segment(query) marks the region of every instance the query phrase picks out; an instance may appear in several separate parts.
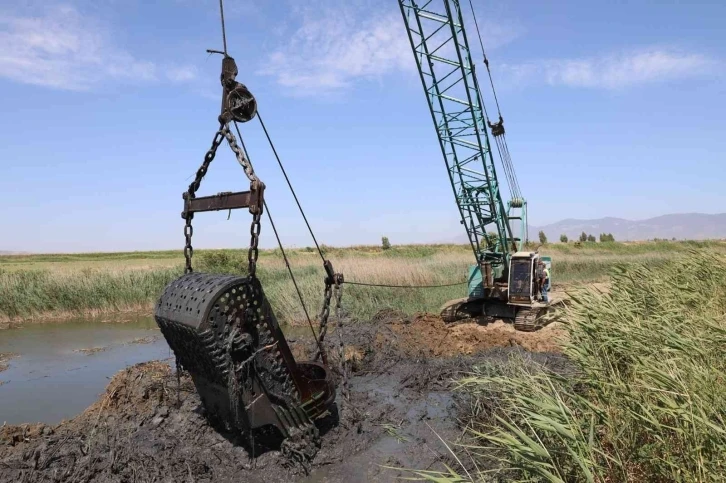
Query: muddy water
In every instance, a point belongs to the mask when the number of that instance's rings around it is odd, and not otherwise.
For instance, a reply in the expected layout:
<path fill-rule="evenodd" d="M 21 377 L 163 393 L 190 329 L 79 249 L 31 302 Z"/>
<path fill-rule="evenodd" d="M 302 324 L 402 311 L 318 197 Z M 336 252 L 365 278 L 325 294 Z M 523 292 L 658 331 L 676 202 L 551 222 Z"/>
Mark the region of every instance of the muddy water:
<path fill-rule="evenodd" d="M 20 355 L 9 360 L 8 369 L 0 374 L 0 423 L 16 424 L 27 422 L 43 422 L 52 424 L 80 413 L 102 393 L 111 376 L 119 370 L 137 363 L 152 360 L 169 358 L 173 356 L 152 318 L 146 317 L 123 323 L 111 323 L 88 320 L 76 320 L 61 323 L 29 324 L 17 328 L 0 331 L 0 353 L 10 352 Z M 104 349 L 96 352 L 88 349 Z"/>
<path fill-rule="evenodd" d="M 141 317 L 121 323 L 86 319 L 78 319 L 61 323 L 35 323 L 0 331 L 0 353 L 13 353 L 19 355 L 7 361 L 8 369 L 0 373 L 0 425 L 40 422 L 54 424 L 77 415 L 94 402 L 105 389 L 111 377 L 120 370 L 138 363 L 154 360 L 166 360 L 173 365 L 173 355 L 152 317 Z M 284 327 L 284 331 L 289 341 L 307 334 L 309 329 Z"/>

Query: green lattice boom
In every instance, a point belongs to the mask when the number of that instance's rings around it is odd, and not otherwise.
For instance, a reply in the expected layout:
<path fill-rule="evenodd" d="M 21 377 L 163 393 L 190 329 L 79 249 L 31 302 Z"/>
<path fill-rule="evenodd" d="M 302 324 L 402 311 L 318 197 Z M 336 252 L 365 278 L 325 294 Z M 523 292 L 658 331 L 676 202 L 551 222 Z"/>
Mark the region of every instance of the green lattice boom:
<path fill-rule="evenodd" d="M 418 3 L 413 0 L 399 0 L 400 6 L 429 106 L 461 217 L 478 262 L 491 261 L 494 268 L 504 269 L 511 253 L 518 248 L 511 229 L 497 178 L 485 120 L 484 106 L 463 23 L 460 6 L 458 0 L 431 0 Z"/>

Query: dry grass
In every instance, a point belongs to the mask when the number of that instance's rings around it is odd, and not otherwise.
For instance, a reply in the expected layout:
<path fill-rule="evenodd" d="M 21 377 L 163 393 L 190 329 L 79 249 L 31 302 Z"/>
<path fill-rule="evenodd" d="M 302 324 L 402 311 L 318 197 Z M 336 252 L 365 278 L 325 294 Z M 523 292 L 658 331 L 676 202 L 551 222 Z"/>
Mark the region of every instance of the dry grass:
<path fill-rule="evenodd" d="M 180 251 L 156 252 L 71 254 L 15 256 L 0 256 L 0 322 L 36 319 L 49 316 L 57 318 L 133 310 L 149 311 L 165 284 L 182 274 L 183 258 Z M 372 245 L 344 248 L 322 247 L 337 270 L 343 272 L 347 281 L 399 285 L 435 285 L 465 280 L 468 266 L 474 261 L 471 251 L 467 245 L 411 245 L 393 247 L 387 250 Z M 615 264 L 640 262 L 656 268 L 691 247 L 692 243 L 661 242 L 648 244 L 620 244 L 546 245 L 540 251 L 553 257 L 553 277 L 555 285 L 589 283 L 603 280 Z M 352 316 L 367 318 L 381 308 L 394 308 L 405 312 L 436 311 L 448 300 L 466 296 L 466 285 L 431 289 L 397 289 L 345 285 L 345 307 Z M 258 264 L 260 277 L 274 308 L 283 322 L 295 323 L 306 319 L 284 264 L 279 250 L 261 250 Z M 320 310 L 324 276 L 319 255 L 312 247 L 287 251 L 311 318 Z M 246 250 L 196 250 L 195 267 L 200 270 L 229 273 L 245 273 Z M 726 243 L 703 242 L 701 247 L 726 254 Z"/>

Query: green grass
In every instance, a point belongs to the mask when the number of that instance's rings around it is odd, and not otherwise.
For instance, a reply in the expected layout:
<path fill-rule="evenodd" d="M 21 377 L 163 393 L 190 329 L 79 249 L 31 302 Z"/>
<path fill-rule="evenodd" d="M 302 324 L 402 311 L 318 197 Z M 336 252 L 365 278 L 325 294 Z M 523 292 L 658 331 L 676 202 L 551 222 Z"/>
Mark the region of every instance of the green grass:
<path fill-rule="evenodd" d="M 48 315 L 72 315 L 98 311 L 105 312 L 137 308 L 148 312 L 166 284 L 182 273 L 183 255 L 180 251 L 0 256 L 0 320 L 17 320 Z M 379 246 L 329 247 L 322 245 L 325 254 L 349 281 L 410 285 L 442 284 L 465 279 L 468 265 L 474 260 L 468 245 L 403 245 L 384 250 Z M 653 267 L 660 266 L 695 245 L 700 245 L 704 249 L 726 253 L 726 244 L 719 242 L 662 242 L 635 244 L 584 244 L 580 246 L 555 244 L 543 246 L 540 251 L 553 257 L 553 277 L 555 285 L 586 283 L 604 279 L 611 268 L 618 262 L 644 262 Z M 466 296 L 466 286 L 430 289 L 400 289 L 345 286 L 344 306 L 349 314 L 363 319 L 383 308 L 393 308 L 409 313 L 419 311 L 436 311 L 448 300 Z M 278 249 L 260 251 L 258 274 L 281 322 L 302 322 L 305 316 Z M 286 250 L 311 317 L 321 309 L 324 276 L 319 256 L 313 247 Z M 228 273 L 244 273 L 247 250 L 195 250 L 195 269 Z"/>
<path fill-rule="evenodd" d="M 453 449 L 467 456 L 480 470 L 459 476 L 465 469 L 444 473 L 418 472 L 432 481 L 482 481 L 613 482 L 643 481 L 662 482 L 726 482 L 726 360 L 722 354 L 726 343 L 726 258 L 699 249 L 655 268 L 647 264 L 618 268 L 612 276 L 611 289 L 605 294 L 592 289 L 577 291 L 563 317 L 570 337 L 564 351 L 577 370 L 567 378 L 518 359 L 498 366 L 484 364 L 474 369 L 473 374 L 460 381 L 460 389 L 473 397 L 469 433 L 480 442 L 479 446 Z"/>

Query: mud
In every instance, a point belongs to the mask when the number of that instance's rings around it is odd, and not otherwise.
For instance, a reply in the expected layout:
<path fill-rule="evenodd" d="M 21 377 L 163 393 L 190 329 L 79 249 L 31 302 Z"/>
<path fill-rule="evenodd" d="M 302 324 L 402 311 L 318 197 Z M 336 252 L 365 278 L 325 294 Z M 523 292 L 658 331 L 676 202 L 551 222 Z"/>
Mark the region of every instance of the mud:
<path fill-rule="evenodd" d="M 99 400 L 76 418 L 53 426 L 39 424 L 1 427 L 0 432 L 0 482 L 68 481 L 249 482 L 336 482 L 393 481 L 398 476 L 413 476 L 396 468 L 440 470 L 459 466 L 440 439 L 450 443 L 467 442 L 458 421 L 468 407 L 464 395 L 452 392 L 452 379 L 482 360 L 506 361 L 511 353 L 520 353 L 559 372 L 569 367 L 565 357 L 553 352 L 525 352 L 523 345 L 544 350 L 550 347 L 544 334 L 510 334 L 505 326 L 469 324 L 447 326 L 439 318 L 424 314 L 411 317 L 385 311 L 367 323 L 348 324 L 344 330 L 345 356 L 352 364 L 353 372 L 349 378 L 349 400 L 339 394 L 338 418 L 332 415 L 319 422 L 321 446 L 307 474 L 302 467 L 290 464 L 278 451 L 270 450 L 253 457 L 232 436 L 212 430 L 202 415 L 200 402 L 189 377 L 182 375 L 178 391 L 177 378 L 168 364 L 157 361 L 135 365 L 115 375 Z M 299 361 L 312 354 L 313 341 L 300 338 L 289 343 Z M 326 342 L 332 348 L 339 335 L 331 331 Z"/>
<path fill-rule="evenodd" d="M 454 324 L 448 324 L 442 321 L 440 317 L 429 314 L 421 314 L 410 317 L 392 312 L 387 312 L 383 315 L 387 320 L 387 325 L 396 336 L 398 344 L 405 349 L 412 348 L 425 351 L 427 355 L 435 357 L 450 357 L 462 354 L 472 354 L 495 347 L 520 346 L 529 351 L 538 352 L 559 352 L 566 334 L 560 323 L 554 322 L 535 332 L 524 332 L 516 331 L 513 326 L 500 320 L 490 321 L 483 319 L 474 319 Z"/>
<path fill-rule="evenodd" d="M 72 352 L 81 353 L 85 355 L 92 355 L 97 353 L 106 351 L 109 347 L 91 347 L 93 348 L 89 348 L 77 349 Z"/>
<path fill-rule="evenodd" d="M 14 353 L 0 353 L 0 372 L 7 370 L 8 366 L 7 362 L 11 359 L 18 357 L 19 357 L 19 355 Z"/>
<path fill-rule="evenodd" d="M 154 342 L 160 339 L 160 336 L 148 336 L 146 337 L 142 337 L 136 338 L 128 342 L 127 344 L 149 344 Z"/>

